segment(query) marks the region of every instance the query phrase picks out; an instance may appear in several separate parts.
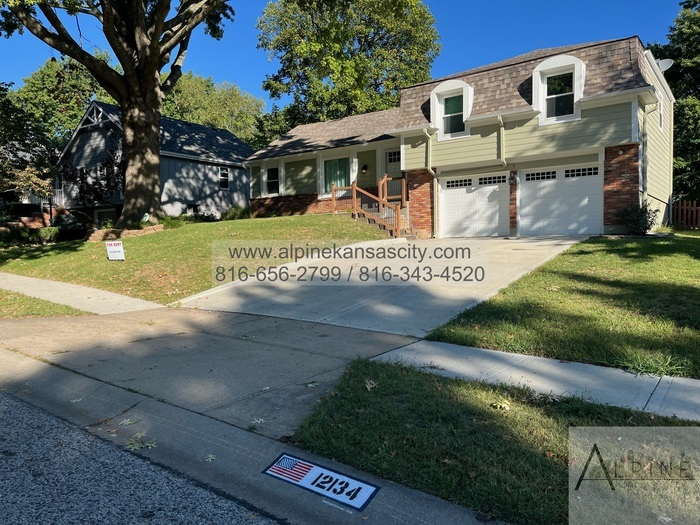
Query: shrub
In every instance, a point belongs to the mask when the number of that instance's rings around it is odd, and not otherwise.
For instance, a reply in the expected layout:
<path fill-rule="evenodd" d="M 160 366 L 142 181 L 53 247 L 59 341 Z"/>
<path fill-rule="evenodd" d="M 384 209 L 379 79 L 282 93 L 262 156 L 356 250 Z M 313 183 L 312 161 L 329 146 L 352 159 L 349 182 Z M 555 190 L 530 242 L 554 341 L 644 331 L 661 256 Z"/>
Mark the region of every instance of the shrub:
<path fill-rule="evenodd" d="M 180 216 L 180 219 L 188 223 L 192 223 L 215 222 L 220 220 L 218 216 L 213 213 L 205 212 L 199 212 L 192 214 L 184 214 Z"/>
<path fill-rule="evenodd" d="M 164 225 L 164 229 L 173 229 L 182 227 L 184 224 L 183 220 L 179 217 L 175 217 L 165 216 L 159 222 Z"/>
<path fill-rule="evenodd" d="M 66 213 L 55 217 L 52 222 L 52 226 L 57 227 L 58 231 L 57 240 L 61 241 L 65 241 L 83 239 L 86 235 L 87 227 L 72 214 Z"/>
<path fill-rule="evenodd" d="M 221 220 L 230 220 L 249 219 L 252 215 L 252 211 L 250 207 L 233 207 L 228 210 L 222 215 Z"/>
<path fill-rule="evenodd" d="M 45 227 L 37 230 L 40 241 L 43 244 L 55 242 L 57 241 L 59 232 L 59 227 Z"/>
<path fill-rule="evenodd" d="M 644 201 L 641 205 L 628 207 L 619 212 L 617 217 L 626 228 L 628 233 L 634 235 L 644 235 L 651 230 L 655 223 L 659 210 L 651 208 L 648 202 Z"/>

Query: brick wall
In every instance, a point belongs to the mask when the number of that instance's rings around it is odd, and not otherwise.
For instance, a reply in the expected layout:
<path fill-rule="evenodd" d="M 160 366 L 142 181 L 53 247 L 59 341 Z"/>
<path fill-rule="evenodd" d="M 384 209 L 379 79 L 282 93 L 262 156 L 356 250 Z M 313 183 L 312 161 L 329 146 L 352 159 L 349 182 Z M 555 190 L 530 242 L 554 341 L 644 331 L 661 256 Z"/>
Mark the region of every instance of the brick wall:
<path fill-rule="evenodd" d="M 251 199 L 250 204 L 253 217 L 276 216 L 283 216 L 307 214 L 328 213 L 333 212 L 331 198 L 318 200 L 318 194 L 306 194 L 303 195 L 274 197 Z"/>
<path fill-rule="evenodd" d="M 518 191 L 518 183 L 509 185 L 510 193 L 509 209 L 510 227 L 510 235 L 517 235 L 518 219 L 517 199 Z M 515 177 L 517 181 L 517 176 L 518 172 L 516 170 L 510 172 L 510 177 Z"/>
<path fill-rule="evenodd" d="M 409 215 L 412 228 L 419 237 L 432 237 L 434 220 L 434 212 L 433 205 L 434 201 L 433 182 L 433 177 L 426 169 L 410 171 L 407 176 L 407 184 L 410 203 L 409 210 Z"/>
<path fill-rule="evenodd" d="M 636 143 L 627 145 L 610 147 L 605 149 L 604 180 L 604 229 L 606 233 L 614 233 L 621 229 L 617 216 L 620 210 L 639 204 L 639 147 Z"/>

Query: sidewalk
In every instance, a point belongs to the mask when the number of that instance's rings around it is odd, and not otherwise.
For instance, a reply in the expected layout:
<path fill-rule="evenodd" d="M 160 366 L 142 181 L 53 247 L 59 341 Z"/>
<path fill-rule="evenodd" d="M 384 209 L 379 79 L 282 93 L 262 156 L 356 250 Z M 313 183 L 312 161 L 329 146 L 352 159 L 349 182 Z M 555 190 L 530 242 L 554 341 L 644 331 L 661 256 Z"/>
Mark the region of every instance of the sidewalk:
<path fill-rule="evenodd" d="M 101 315 L 162 308 L 162 305 L 128 297 L 114 293 L 84 286 L 41 279 L 0 272 L 0 288 L 56 303 L 70 306 L 79 310 Z"/>

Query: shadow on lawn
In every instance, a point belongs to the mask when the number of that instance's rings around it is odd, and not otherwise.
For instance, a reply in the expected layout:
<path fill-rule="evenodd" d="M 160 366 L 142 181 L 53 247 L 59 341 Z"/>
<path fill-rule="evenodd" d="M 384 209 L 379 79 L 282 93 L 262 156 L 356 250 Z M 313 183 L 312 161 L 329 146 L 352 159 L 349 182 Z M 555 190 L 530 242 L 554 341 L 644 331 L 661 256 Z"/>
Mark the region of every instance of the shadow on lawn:
<path fill-rule="evenodd" d="M 33 260 L 40 259 L 47 256 L 76 252 L 80 250 L 85 244 L 81 239 L 74 241 L 68 241 L 45 245 L 32 245 L 0 249 L 0 268 L 10 261 L 17 259 L 24 259 Z"/>
<path fill-rule="evenodd" d="M 658 237 L 653 236 L 645 237 L 634 237 L 614 239 L 599 237 L 590 239 L 585 243 L 579 246 L 577 253 L 584 255 L 598 253 L 601 247 L 606 253 L 623 258 L 642 260 L 649 260 L 655 258 L 676 255 L 686 255 L 695 259 L 700 259 L 700 239 L 696 236 L 687 236 L 680 235 L 676 236 Z M 586 249 L 586 245 L 590 245 L 591 249 Z"/>

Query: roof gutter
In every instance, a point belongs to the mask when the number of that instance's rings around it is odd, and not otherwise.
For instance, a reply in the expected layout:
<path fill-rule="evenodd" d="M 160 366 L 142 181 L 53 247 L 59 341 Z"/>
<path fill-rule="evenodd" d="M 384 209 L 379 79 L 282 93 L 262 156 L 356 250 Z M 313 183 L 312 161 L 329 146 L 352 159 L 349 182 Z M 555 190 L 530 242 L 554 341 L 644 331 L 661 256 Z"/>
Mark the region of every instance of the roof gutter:
<path fill-rule="evenodd" d="M 507 163 L 505 155 L 505 132 L 504 121 L 501 115 L 499 115 L 498 118 L 499 129 L 498 134 L 497 157 L 503 167 L 507 167 Z"/>

